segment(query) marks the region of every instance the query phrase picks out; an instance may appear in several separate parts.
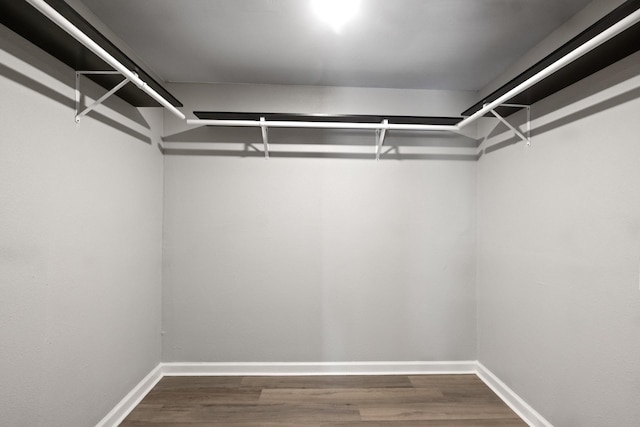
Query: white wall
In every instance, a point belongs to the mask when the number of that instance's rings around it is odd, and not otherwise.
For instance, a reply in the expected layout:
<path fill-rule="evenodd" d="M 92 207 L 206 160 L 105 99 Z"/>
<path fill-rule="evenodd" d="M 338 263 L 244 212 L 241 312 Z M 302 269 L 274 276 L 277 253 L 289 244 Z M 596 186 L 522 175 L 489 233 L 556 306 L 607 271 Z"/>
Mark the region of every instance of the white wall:
<path fill-rule="evenodd" d="M 482 145 L 485 153 L 478 163 L 478 263 L 477 267 L 478 301 L 478 359 L 556 426 L 636 426 L 640 417 L 640 288 L 640 125 L 637 119 L 640 106 L 640 55 L 636 54 L 534 105 L 532 148 L 527 148 L 502 127 L 487 126 L 479 133 L 491 135 Z M 600 1 L 584 13 L 594 12 Z M 511 118 L 522 124 L 521 114 Z"/>
<path fill-rule="evenodd" d="M 162 159 L 157 144 L 162 128 L 162 113 L 158 108 L 139 111 L 115 98 L 76 126 L 73 117 L 74 72 L 5 28 L 0 26 L 0 220 L 0 424 L 10 426 L 94 426 L 127 392 L 159 363 L 160 350 L 162 179 Z M 94 96 L 104 91 L 84 81 L 88 92 Z"/>
<path fill-rule="evenodd" d="M 330 158 L 244 158 L 205 152 L 165 155 L 165 187 L 163 361 L 339 361 L 466 360 L 475 358 L 474 216 L 476 164 L 472 157 L 414 161 L 372 160 L 373 134 L 313 133 L 289 130 L 271 133 L 274 150 L 283 139 L 330 144 L 369 140 L 369 160 Z M 461 112 L 474 94 L 351 89 L 262 86 L 205 86 L 171 85 L 169 89 L 193 109 L 343 113 L 372 113 L 374 109 L 402 115 L 407 105 L 420 105 L 423 111 L 435 110 L 439 102 L 450 115 Z M 170 117 L 166 122 L 167 140 L 173 148 L 185 141 L 228 138 L 231 134 L 173 126 Z M 251 142 L 260 141 L 259 130 L 251 134 L 240 133 Z M 477 150 L 473 147 L 444 150 L 454 154 Z"/>

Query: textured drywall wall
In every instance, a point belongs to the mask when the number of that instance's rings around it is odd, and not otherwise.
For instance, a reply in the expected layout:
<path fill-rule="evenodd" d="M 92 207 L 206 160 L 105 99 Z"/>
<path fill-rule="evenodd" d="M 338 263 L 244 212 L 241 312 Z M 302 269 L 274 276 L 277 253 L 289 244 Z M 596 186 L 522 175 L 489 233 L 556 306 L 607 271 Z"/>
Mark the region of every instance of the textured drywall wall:
<path fill-rule="evenodd" d="M 162 157 L 157 146 L 163 119 L 160 109 L 137 110 L 114 97 L 76 126 L 73 117 L 74 71 L 58 62 L 0 25 L 0 224 L 0 424 L 8 426 L 94 426 L 160 361 L 162 176 Z M 105 91 L 83 80 L 83 86 L 93 99 Z"/>
<path fill-rule="evenodd" d="M 477 267 L 478 359 L 555 426 L 637 426 L 640 419 L 640 247 L 640 124 L 640 55 L 636 54 L 534 105 L 532 109 L 533 122 L 532 147 L 528 148 L 503 127 L 487 123 L 478 132 L 489 136 L 482 146 L 485 152 L 478 165 L 478 236 Z M 522 126 L 523 117 L 521 113 L 510 118 Z"/>
<path fill-rule="evenodd" d="M 317 132 L 273 129 L 270 135 L 272 149 L 293 151 L 284 141 L 301 145 L 312 142 L 318 145 L 366 142 L 367 160 L 329 156 L 325 158 L 245 158 L 203 150 L 192 152 L 169 152 L 165 157 L 165 188 L 163 346 L 163 361 L 237 362 L 456 360 L 475 359 L 475 337 L 474 250 L 475 162 L 473 157 L 435 157 L 428 160 L 373 160 L 374 133 Z M 195 109 L 297 112 L 406 114 L 403 105 L 421 105 L 413 114 L 454 114 L 473 99 L 473 93 L 452 93 L 396 91 L 335 88 L 170 85 L 170 89 Z M 204 146 L 217 138 L 243 138 L 261 148 L 259 129 L 239 134 L 173 126 L 170 118 L 165 121 L 168 145 L 180 148 L 181 140 Z M 422 137 L 402 138 L 402 143 L 438 141 L 443 144 L 469 141 L 463 138 Z M 475 153 L 475 141 L 470 148 L 428 147 L 442 153 Z M 401 134 L 389 135 L 389 144 L 399 141 Z"/>

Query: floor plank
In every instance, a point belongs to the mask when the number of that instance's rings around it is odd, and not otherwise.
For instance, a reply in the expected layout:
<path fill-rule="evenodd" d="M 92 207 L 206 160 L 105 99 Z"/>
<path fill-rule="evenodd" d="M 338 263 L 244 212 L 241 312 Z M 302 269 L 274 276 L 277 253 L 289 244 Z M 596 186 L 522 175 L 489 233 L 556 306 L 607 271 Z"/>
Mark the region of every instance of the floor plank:
<path fill-rule="evenodd" d="M 269 403 L 301 403 L 349 404 L 357 405 L 418 403 L 427 401 L 436 398 L 441 398 L 444 396 L 437 390 L 428 389 L 422 390 L 406 388 L 358 388 L 354 389 L 346 388 L 341 388 L 335 389 L 327 388 L 325 389 L 264 389 L 260 397 L 260 402 Z"/>
<path fill-rule="evenodd" d="M 316 376 L 295 376 L 273 377 L 266 376 L 250 377 L 246 377 L 241 380 L 241 384 L 244 386 L 268 388 L 310 388 L 314 389 L 331 388 L 414 388 L 408 376 L 389 375 L 381 376 L 371 376 L 349 375 L 329 376 L 320 375 Z"/>
<path fill-rule="evenodd" d="M 122 427 L 197 427 L 221 425 L 230 426 L 282 426 L 337 427 L 416 426 L 449 427 L 453 426 L 502 427 L 527 426 L 524 422 L 509 408 L 475 375 L 449 375 L 411 376 L 394 375 L 390 376 L 291 376 L 277 377 L 263 376 L 241 377 L 164 377 L 122 423 Z"/>
<path fill-rule="evenodd" d="M 360 412 L 363 420 L 368 421 L 399 421 L 446 420 L 453 419 L 457 420 L 472 419 L 513 419 L 515 415 L 512 410 L 503 404 L 472 401 L 467 400 L 462 404 L 459 402 L 425 402 L 416 404 L 412 403 L 396 405 L 389 405 L 389 404 L 370 406 L 360 406 Z"/>
<path fill-rule="evenodd" d="M 392 421 L 386 422 L 366 421 L 362 421 L 350 423 L 324 423 L 319 426 L 321 427 L 410 427 L 474 427 L 527 427 L 526 423 L 519 419 L 494 419 L 490 420 L 474 419 L 465 419 L 463 420 L 457 419 L 455 420 L 422 420 L 418 423 L 415 421 Z"/>

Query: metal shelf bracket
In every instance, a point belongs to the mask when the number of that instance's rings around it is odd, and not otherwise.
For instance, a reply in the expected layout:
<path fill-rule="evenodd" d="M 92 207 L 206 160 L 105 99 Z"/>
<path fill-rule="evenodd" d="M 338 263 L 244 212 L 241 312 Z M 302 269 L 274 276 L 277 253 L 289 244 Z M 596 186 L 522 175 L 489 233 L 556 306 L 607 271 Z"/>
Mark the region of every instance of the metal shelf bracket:
<path fill-rule="evenodd" d="M 388 125 L 388 119 L 384 119 L 382 122 L 382 128 L 376 130 L 376 160 L 380 159 L 382 147 L 384 143 L 385 138 Z"/>
<path fill-rule="evenodd" d="M 262 136 L 264 149 L 265 159 L 269 159 L 269 154 L 268 133 L 268 126 L 267 126 L 265 117 L 260 117 L 260 125 Z"/>
<path fill-rule="evenodd" d="M 531 108 L 529 105 L 513 104 L 500 104 L 497 108 L 501 106 L 504 107 L 522 108 L 526 109 L 526 129 L 525 134 L 516 127 L 510 123 L 503 117 L 493 109 L 489 111 L 497 118 L 506 126 L 511 130 L 529 147 L 531 146 Z"/>
<path fill-rule="evenodd" d="M 117 71 L 76 71 L 75 84 L 75 120 L 77 124 L 87 114 L 103 103 L 109 97 L 114 94 L 131 80 L 127 77 L 126 77 L 112 89 L 84 109 L 80 113 L 81 103 L 81 95 L 80 84 L 81 76 L 86 75 L 120 75 L 121 73 Z"/>

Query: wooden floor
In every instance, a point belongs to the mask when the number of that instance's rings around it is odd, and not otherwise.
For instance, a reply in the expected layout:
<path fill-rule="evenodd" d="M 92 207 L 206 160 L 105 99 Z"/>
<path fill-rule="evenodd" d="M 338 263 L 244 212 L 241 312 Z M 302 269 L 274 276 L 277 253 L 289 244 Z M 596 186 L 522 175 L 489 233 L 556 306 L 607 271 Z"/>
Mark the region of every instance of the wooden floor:
<path fill-rule="evenodd" d="M 323 376 L 299 377 L 164 377 L 120 425 L 126 427 L 162 427 L 175 426 L 200 427 L 216 425 L 233 426 L 459 426 L 527 426 L 524 422 L 509 408 L 475 375 L 431 375 L 427 376 Z"/>

